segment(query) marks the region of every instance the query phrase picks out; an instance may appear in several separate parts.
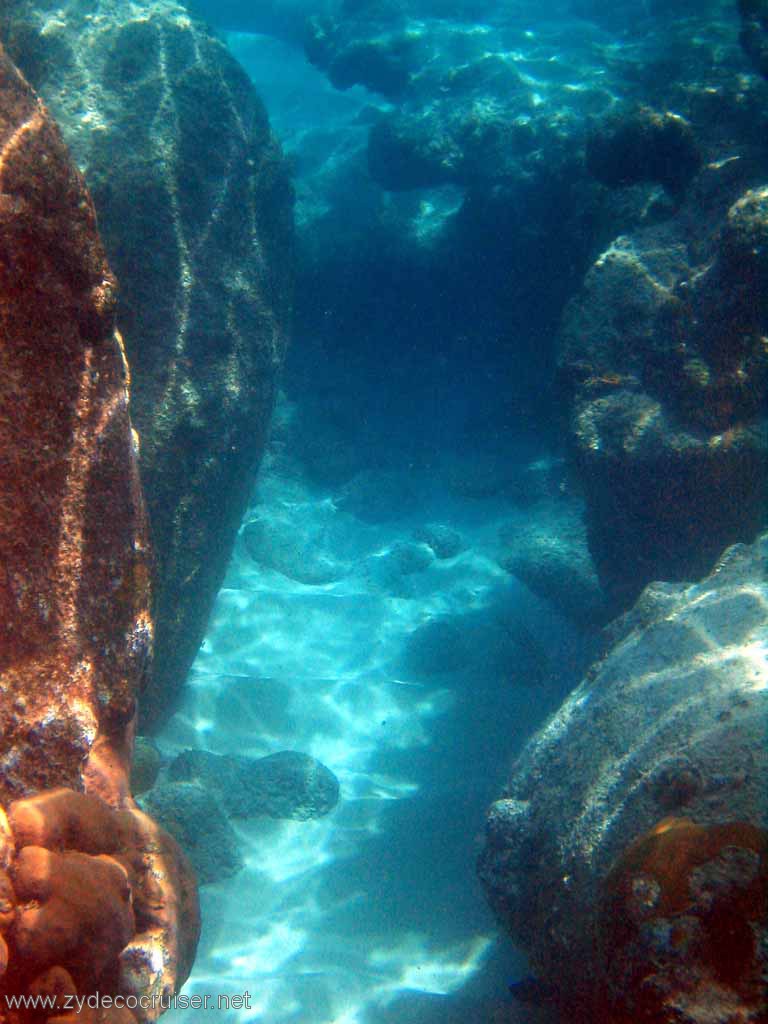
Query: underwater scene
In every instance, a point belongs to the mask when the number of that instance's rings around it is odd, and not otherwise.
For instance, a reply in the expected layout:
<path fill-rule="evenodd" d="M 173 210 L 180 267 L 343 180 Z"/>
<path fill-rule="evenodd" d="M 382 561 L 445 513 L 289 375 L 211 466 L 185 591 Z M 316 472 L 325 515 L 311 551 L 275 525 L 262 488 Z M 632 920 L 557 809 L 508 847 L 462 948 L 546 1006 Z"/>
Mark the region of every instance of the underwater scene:
<path fill-rule="evenodd" d="M 0 1024 L 200 1024 L 699 1024 L 768 1024 L 768 0 L 52 0 L 0 0 Z"/>

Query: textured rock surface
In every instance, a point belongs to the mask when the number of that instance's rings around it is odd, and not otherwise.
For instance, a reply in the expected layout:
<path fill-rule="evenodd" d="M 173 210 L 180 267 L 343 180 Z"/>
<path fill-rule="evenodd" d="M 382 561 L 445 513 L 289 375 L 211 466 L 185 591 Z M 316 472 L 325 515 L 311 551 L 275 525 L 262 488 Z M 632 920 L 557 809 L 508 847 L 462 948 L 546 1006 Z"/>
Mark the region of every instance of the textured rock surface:
<path fill-rule="evenodd" d="M 66 0 L 65 4 L 8 0 L 0 14 L 0 38 L 51 107 L 94 195 L 105 245 L 121 284 L 118 316 L 134 375 L 132 413 L 142 441 L 141 466 L 157 560 L 156 589 L 157 651 L 153 680 L 141 708 L 148 725 L 165 715 L 196 652 L 237 531 L 271 411 L 275 375 L 283 356 L 290 302 L 291 194 L 279 149 L 271 138 L 266 114 L 244 73 L 223 46 L 170 0 L 143 0 L 128 7 L 120 0 Z"/>
<path fill-rule="evenodd" d="M 132 796 L 136 796 L 153 787 L 162 765 L 162 755 L 158 748 L 151 739 L 138 735 L 135 740 L 131 767 L 130 784 Z"/>
<path fill-rule="evenodd" d="M 230 817 L 241 818 L 264 815 L 276 818 L 306 820 L 327 815 L 336 805 L 339 798 L 339 783 L 333 773 L 324 765 L 308 755 L 295 751 L 283 751 L 257 759 L 220 755 L 204 751 L 186 750 L 170 764 L 169 775 L 173 780 L 197 783 L 216 795 Z"/>
<path fill-rule="evenodd" d="M 696 579 L 708 572 L 728 543 L 752 541 L 765 519 L 768 478 L 766 304 L 766 276 L 761 242 L 768 223 L 768 201 L 764 187 L 739 192 L 738 168 L 732 181 L 727 168 L 711 168 L 677 219 L 617 240 L 597 260 L 567 312 L 561 336 L 560 376 L 571 410 L 572 454 L 585 493 L 590 548 L 600 579 L 612 598 L 628 606 L 648 581 Z"/>
<path fill-rule="evenodd" d="M 231 877 L 243 868 L 243 861 L 236 834 L 216 798 L 208 789 L 190 782 L 168 782 L 156 786 L 140 799 L 143 808 L 175 838 L 190 860 L 201 884 L 207 884 Z"/>
<path fill-rule="evenodd" d="M 732 886 L 733 906 L 743 908 L 729 927 L 755 938 L 734 952 L 738 969 L 717 981 L 705 964 L 713 949 L 704 942 L 681 942 L 678 974 L 668 948 L 666 963 L 656 959 L 658 991 L 685 1008 L 682 1016 L 647 1018 L 693 1022 L 728 1018 L 724 1006 L 745 1021 L 765 1020 L 764 990 L 753 983 L 766 968 L 765 918 L 752 924 L 756 899 L 765 895 L 764 867 L 756 830 L 768 825 L 765 717 L 768 714 L 768 534 L 750 547 L 738 545 L 727 551 L 715 572 L 697 586 L 653 584 L 634 609 L 612 627 L 612 648 L 520 756 L 504 795 L 489 811 L 485 848 L 478 868 L 493 909 L 518 942 L 526 948 L 538 978 L 555 987 L 570 1019 L 608 1019 L 599 1015 L 596 1000 L 607 992 L 619 999 L 619 1020 L 638 1019 L 642 997 L 635 983 L 651 975 L 653 929 L 649 923 L 639 943 L 625 933 L 619 950 L 605 926 L 607 920 L 642 921 L 628 902 L 616 919 L 609 901 L 621 897 L 621 879 L 644 874 L 649 920 L 692 934 L 688 917 L 697 917 L 706 934 L 706 900 L 699 900 L 708 876 L 720 894 Z M 682 903 L 671 910 L 651 896 L 662 882 L 640 872 L 631 843 L 655 828 L 667 816 L 684 817 L 704 828 L 742 821 L 736 857 L 719 862 L 721 844 L 704 837 L 691 846 L 688 825 L 677 826 L 679 839 L 661 859 L 691 866 L 687 875 L 681 866 Z M 701 1006 L 693 998 L 697 978 L 704 979 Z M 721 1017 L 706 1016 L 707 1000 Z M 742 899 L 756 885 L 747 909 Z"/>
<path fill-rule="evenodd" d="M 0 810 L 0 832 L 3 838 L 0 878 L 4 896 L 0 938 L 8 967 L 0 983 L 3 995 L 21 994 L 120 997 L 129 1002 L 125 1010 L 104 1010 L 106 1021 L 154 1021 L 165 1008 L 160 1001 L 179 989 L 192 968 L 200 927 L 195 879 L 187 861 L 172 837 L 131 804 L 114 811 L 101 798 L 60 788 L 9 804 L 8 817 Z"/>
<path fill-rule="evenodd" d="M 547 600 L 565 616 L 581 626 L 591 628 L 604 623 L 610 618 L 610 609 L 601 588 L 589 553 L 581 503 L 561 500 L 557 502 L 541 502 L 533 506 L 525 521 L 513 520 L 499 532 L 502 550 L 499 560 L 502 567 L 526 584 L 532 592 Z"/>
<path fill-rule="evenodd" d="M 644 181 L 656 181 L 664 185 L 673 197 L 679 198 L 700 167 L 701 158 L 690 124 L 678 115 L 668 112 L 660 113 L 644 106 L 611 114 L 591 132 L 587 142 L 586 157 L 588 170 L 600 181 L 609 186 L 618 186 Z"/>
<path fill-rule="evenodd" d="M 460 533 L 448 525 L 440 523 L 428 523 L 414 531 L 415 540 L 427 545 L 432 551 L 437 559 L 443 560 L 455 558 L 466 549 L 467 545 Z"/>
<path fill-rule="evenodd" d="M 114 331 L 115 284 L 97 234 L 94 209 L 53 121 L 5 56 L 2 64 L 0 120 L 0 442 L 2 457 L 0 480 L 0 650 L 2 737 L 0 756 L 0 797 L 3 801 L 57 785 L 98 788 L 114 804 L 122 800 L 138 691 L 145 678 L 152 646 L 146 524 L 128 410 L 127 369 L 119 337 Z"/>
<path fill-rule="evenodd" d="M 200 931 L 195 887 L 189 866 L 172 839 L 136 809 L 128 794 L 128 775 L 138 695 L 151 651 L 148 548 L 134 437 L 128 413 L 128 371 L 114 323 L 115 287 L 97 232 L 93 205 L 49 114 L 0 48 L 0 542 L 0 994 L 158 996 L 176 991 L 189 973 Z M 135 1011 L 141 1021 L 157 1018 L 161 1005 L 148 1003 Z M 104 1020 L 134 1021 L 133 1012 L 104 1011 Z M 38 1012 L 13 1018 L 43 1020 L 52 1015 Z"/>
<path fill-rule="evenodd" d="M 597 933 L 601 959 L 606 966 L 605 1002 L 616 1019 L 669 1020 L 689 1022 L 731 1018 L 756 1022 L 766 1020 L 765 963 L 764 947 L 768 909 L 768 832 L 742 820 L 703 826 L 685 818 L 667 817 L 630 845 L 608 876 Z"/>

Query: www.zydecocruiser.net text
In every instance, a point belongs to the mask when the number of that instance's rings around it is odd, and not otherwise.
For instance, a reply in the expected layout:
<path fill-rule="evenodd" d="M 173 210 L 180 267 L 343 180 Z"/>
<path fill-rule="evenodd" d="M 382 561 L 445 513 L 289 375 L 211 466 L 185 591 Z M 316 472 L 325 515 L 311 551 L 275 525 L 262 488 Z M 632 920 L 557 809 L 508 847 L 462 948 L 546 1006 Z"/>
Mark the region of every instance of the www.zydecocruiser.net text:
<path fill-rule="evenodd" d="M 67 995 L 4 995 L 6 1010 L 56 1010 L 60 1012 L 74 1011 L 80 1013 L 84 1009 L 109 1009 L 113 1008 L 145 1011 L 158 1010 L 162 1012 L 172 1009 L 234 1010 L 251 1010 L 251 994 L 247 991 L 239 994 L 180 994 L 172 996 L 129 996 L 92 994 L 87 996 Z"/>

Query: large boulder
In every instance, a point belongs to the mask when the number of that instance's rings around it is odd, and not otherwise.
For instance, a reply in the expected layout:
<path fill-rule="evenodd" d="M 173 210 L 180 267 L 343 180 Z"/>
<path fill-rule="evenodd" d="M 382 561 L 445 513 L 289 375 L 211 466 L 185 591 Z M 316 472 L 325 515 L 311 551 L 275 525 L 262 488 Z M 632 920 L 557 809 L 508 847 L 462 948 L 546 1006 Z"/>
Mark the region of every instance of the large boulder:
<path fill-rule="evenodd" d="M 99 1019 L 117 1024 L 154 1020 L 161 1013 L 160 997 L 177 992 L 190 971 L 200 930 L 194 876 L 175 842 L 134 806 L 128 781 L 139 690 L 145 678 L 152 647 L 152 622 L 149 612 L 149 550 L 134 436 L 128 412 L 128 370 L 115 324 L 115 283 L 97 233 L 94 206 L 50 115 L 0 47 L 0 452 L 0 794 L 0 994 L 8 1016 L 21 1023 L 60 1018 L 65 998 L 101 998 Z M 50 997 L 50 1012 L 37 1005 L 9 1014 L 8 998 Z M 128 1010 L 106 1009 L 105 998 L 131 999 Z"/>
<path fill-rule="evenodd" d="M 590 548 L 601 582 L 613 600 L 627 607 L 648 581 L 697 579 L 708 573 L 728 544 L 752 541 L 765 520 L 768 479 L 768 430 L 766 426 L 768 294 L 763 242 L 768 228 L 768 193 L 761 187 L 738 191 L 738 182 L 727 181 L 727 169 L 709 169 L 710 181 L 702 184 L 680 215 L 663 225 L 618 238 L 595 262 L 580 293 L 567 308 L 561 333 L 559 370 L 565 405 L 570 407 L 571 454 L 585 494 Z"/>
<path fill-rule="evenodd" d="M 114 804 L 122 800 L 138 691 L 145 680 L 152 644 L 146 522 L 128 410 L 127 369 L 120 338 L 115 329 L 115 283 L 97 233 L 94 208 L 51 117 L 3 53 L 0 82 L 0 445 L 3 463 L 0 486 L 0 635 L 1 707 L 0 802 L 55 786 L 95 787 Z"/>
<path fill-rule="evenodd" d="M 768 759 L 764 742 L 768 709 L 768 534 L 751 546 L 730 547 L 711 576 L 698 585 L 652 584 L 633 610 L 611 627 L 608 651 L 524 751 L 501 798 L 491 807 L 479 871 L 489 899 L 501 922 L 528 953 L 541 992 L 561 1010 L 563 1020 L 636 1020 L 698 1024 L 714 1020 L 765 1021 L 768 1010 L 763 980 L 768 962 L 766 927 L 768 904 Z"/>
<path fill-rule="evenodd" d="M 291 191 L 281 153 L 270 132 L 267 116 L 245 74 L 220 42 L 171 0 L 143 0 L 128 7 L 119 0 L 9 1 L 0 13 L 0 36 L 52 109 L 93 193 L 105 246 L 120 283 L 119 317 L 133 373 L 132 414 L 141 438 L 141 470 L 157 557 L 156 587 L 157 651 L 153 680 L 141 707 L 148 726 L 166 716 L 202 639 L 212 602 L 222 579 L 261 452 L 273 402 L 276 375 L 284 353 L 290 305 Z"/>

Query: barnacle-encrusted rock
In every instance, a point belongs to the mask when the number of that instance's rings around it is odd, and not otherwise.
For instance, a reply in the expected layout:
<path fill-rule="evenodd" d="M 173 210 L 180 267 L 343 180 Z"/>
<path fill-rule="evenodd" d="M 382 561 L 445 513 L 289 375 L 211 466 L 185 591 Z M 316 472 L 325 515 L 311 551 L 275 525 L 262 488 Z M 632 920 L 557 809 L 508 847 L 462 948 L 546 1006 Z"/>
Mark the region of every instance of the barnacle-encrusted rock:
<path fill-rule="evenodd" d="M 155 577 L 156 661 L 140 710 L 147 727 L 166 716 L 196 654 L 238 530 L 273 404 L 275 377 L 284 353 L 290 304 L 291 191 L 281 153 L 270 133 L 267 115 L 244 72 L 219 42 L 172 0 L 143 0 L 127 5 L 121 0 L 6 0 L 0 10 L 0 33 L 14 59 L 51 108 L 94 197 L 106 250 L 121 283 L 118 316 L 133 374 L 132 415 L 142 439 L 140 463 L 157 563 Z"/>
<path fill-rule="evenodd" d="M 490 901 L 501 921 L 529 954 L 534 972 L 562 1005 L 564 1020 L 681 1022 L 697 1024 L 715 1020 L 765 1021 L 768 1010 L 763 979 L 768 965 L 766 848 L 768 765 L 764 734 L 768 711 L 768 534 L 752 545 L 729 548 L 713 574 L 698 585 L 649 585 L 634 609 L 611 627 L 612 647 L 524 751 L 501 798 L 491 807 L 479 872 Z"/>
<path fill-rule="evenodd" d="M 138 694 L 151 652 L 152 625 L 149 613 L 149 553 L 134 434 L 128 414 L 128 370 L 114 322 L 115 283 L 98 236 L 93 204 L 50 115 L 0 48 L 0 992 L 2 1021 L 47 1020 L 67 1007 L 10 1012 L 4 997 L 25 995 L 167 997 L 181 986 L 191 967 L 199 930 L 195 880 L 175 842 L 135 807 L 127 791 Z M 95 1015 L 111 1022 L 154 1019 L 162 1010 L 159 999 Z"/>

